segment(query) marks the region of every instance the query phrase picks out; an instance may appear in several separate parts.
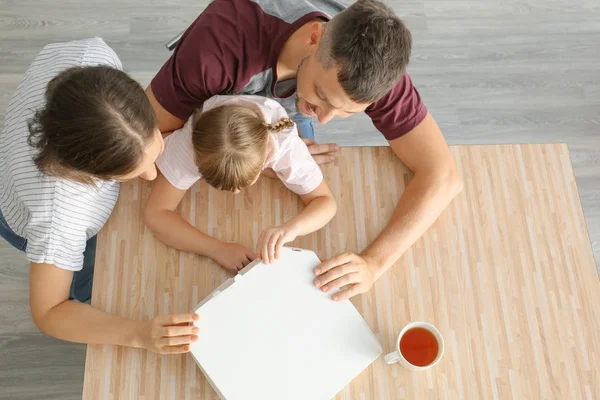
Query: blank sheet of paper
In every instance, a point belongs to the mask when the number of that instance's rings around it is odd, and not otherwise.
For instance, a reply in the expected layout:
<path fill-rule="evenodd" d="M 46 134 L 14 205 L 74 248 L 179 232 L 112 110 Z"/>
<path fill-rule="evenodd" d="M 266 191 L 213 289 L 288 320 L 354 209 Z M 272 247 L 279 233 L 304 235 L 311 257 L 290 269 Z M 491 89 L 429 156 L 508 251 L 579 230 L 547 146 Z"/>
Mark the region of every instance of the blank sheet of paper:
<path fill-rule="evenodd" d="M 333 302 L 328 294 L 323 293 L 313 286 L 314 275 L 312 271 L 321 262 L 312 251 L 284 248 L 281 257 L 276 263 L 268 265 L 258 262 L 251 263 L 234 279 L 227 281 L 200 304 L 196 311 L 201 316 L 196 325 L 200 327 L 199 341 L 192 346 L 192 355 L 220 396 L 227 400 L 327 400 L 334 396 L 381 354 L 381 346 L 351 301 Z"/>

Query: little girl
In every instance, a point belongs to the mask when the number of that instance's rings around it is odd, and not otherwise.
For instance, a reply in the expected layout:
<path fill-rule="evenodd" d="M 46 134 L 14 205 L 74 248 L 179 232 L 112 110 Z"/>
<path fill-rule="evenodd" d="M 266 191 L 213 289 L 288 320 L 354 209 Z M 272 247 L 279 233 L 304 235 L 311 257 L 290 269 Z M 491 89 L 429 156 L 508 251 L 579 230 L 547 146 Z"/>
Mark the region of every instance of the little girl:
<path fill-rule="evenodd" d="M 237 192 L 254 184 L 264 169 L 272 169 L 285 186 L 300 196 L 306 207 L 300 214 L 279 226 L 267 229 L 261 233 L 257 246 L 257 255 L 267 264 L 277 259 L 282 246 L 300 236 L 314 232 L 328 223 L 336 213 L 337 206 L 319 167 L 298 135 L 295 125 L 288 117 L 284 108 L 272 99 L 256 96 L 215 96 L 204 103 L 202 110 L 197 110 L 182 128 L 165 139 L 165 150 L 156 163 L 161 173 L 155 182 L 145 212 L 145 222 L 164 243 L 175 248 L 209 257 L 228 270 L 238 271 L 258 256 L 240 244 L 222 242 L 199 231 L 175 212 L 186 191 L 201 178 L 216 189 Z"/>

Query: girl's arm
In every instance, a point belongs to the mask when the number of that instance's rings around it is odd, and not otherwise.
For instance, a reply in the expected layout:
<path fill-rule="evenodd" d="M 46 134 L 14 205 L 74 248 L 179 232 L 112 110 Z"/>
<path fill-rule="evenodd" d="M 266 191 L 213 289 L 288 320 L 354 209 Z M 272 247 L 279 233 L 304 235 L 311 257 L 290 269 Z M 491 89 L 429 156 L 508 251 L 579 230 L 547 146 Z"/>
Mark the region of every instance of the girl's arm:
<path fill-rule="evenodd" d="M 299 236 L 303 236 L 309 234 L 318 230 L 325 226 L 335 215 L 337 211 L 337 204 L 325 180 L 323 180 L 317 188 L 311 192 L 300 197 L 305 206 L 304 210 L 298 215 L 283 225 L 288 225 L 291 229 L 296 230 Z"/>
<path fill-rule="evenodd" d="M 257 251 L 260 255 L 261 259 L 267 264 L 275 261 L 279 256 L 280 250 L 283 245 L 294 240 L 298 236 L 303 236 L 319 230 L 329 222 L 334 216 L 337 210 L 337 204 L 326 182 L 323 180 L 319 186 L 311 192 L 300 197 L 305 206 L 304 210 L 298 215 L 280 226 L 271 228 L 264 231 L 260 235 L 257 247 Z"/>
<path fill-rule="evenodd" d="M 144 220 L 147 225 L 155 234 L 158 239 L 170 246 L 180 250 L 209 257 L 225 268 L 234 271 L 241 269 L 256 257 L 253 252 L 238 244 L 222 242 L 198 230 L 179 215 L 175 211 L 187 191 L 177 189 L 159 172 L 158 176 L 154 183 L 144 214 Z"/>

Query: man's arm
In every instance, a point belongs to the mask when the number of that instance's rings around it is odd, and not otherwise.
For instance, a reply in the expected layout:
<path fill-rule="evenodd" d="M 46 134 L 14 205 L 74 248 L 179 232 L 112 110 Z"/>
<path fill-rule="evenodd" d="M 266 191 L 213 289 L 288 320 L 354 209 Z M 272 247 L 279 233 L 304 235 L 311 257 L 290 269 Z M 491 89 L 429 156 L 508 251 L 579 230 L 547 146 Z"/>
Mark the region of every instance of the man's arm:
<path fill-rule="evenodd" d="M 146 94 L 156 113 L 159 124 L 159 128 L 162 133 L 166 134 L 180 128 L 184 125 L 184 121 L 175 116 L 166 110 L 158 101 L 153 93 L 151 85 L 149 85 L 146 90 Z"/>
<path fill-rule="evenodd" d="M 313 283 L 324 291 L 329 292 L 344 286 L 349 286 L 346 290 L 334 295 L 334 300 L 342 300 L 367 291 L 380 276 L 403 255 L 406 250 L 427 230 L 462 189 L 462 181 L 458 174 L 454 161 L 442 133 L 431 115 L 427 114 L 424 120 L 410 132 L 399 138 L 388 142 L 396 155 L 415 175 L 402 195 L 388 224 L 374 241 L 359 255 L 352 253 L 345 253 L 328 260 L 315 268 L 316 279 Z"/>
<path fill-rule="evenodd" d="M 59 339 L 73 342 L 93 344 L 111 344 L 145 348 L 160 353 L 184 353 L 189 351 L 189 345 L 197 339 L 198 328 L 189 324 L 199 318 L 194 314 L 186 314 L 157 317 L 147 321 L 135 321 L 108 314 L 84 303 L 68 300 L 73 273 L 49 264 L 31 263 L 30 274 L 30 307 L 34 322 L 42 332 Z"/>

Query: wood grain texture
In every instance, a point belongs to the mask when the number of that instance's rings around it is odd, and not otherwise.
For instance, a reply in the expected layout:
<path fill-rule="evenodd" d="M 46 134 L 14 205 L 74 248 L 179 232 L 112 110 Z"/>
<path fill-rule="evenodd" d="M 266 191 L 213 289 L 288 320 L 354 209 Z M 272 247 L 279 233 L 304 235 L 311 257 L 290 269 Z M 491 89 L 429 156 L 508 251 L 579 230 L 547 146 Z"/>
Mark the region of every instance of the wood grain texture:
<path fill-rule="evenodd" d="M 600 35 L 600 3 L 596 0 L 386 0 L 405 21 L 413 32 L 413 49 L 409 72 L 428 108 L 438 122 L 448 142 L 453 145 L 567 142 L 596 258 L 600 266 L 600 87 L 598 39 Z M 48 43 L 100 36 L 118 53 L 126 70 L 146 86 L 169 56 L 163 43 L 189 25 L 208 4 L 209 0 L 116 0 L 94 1 L 58 0 L 43 2 L 36 0 L 0 0 L 0 121 L 23 74 L 41 48 Z M 25 257 L 0 240 L 0 344 L 0 385 L 0 399 L 81 399 L 85 355 L 82 346 L 46 339 L 36 328 L 29 315 L 28 264 Z M 316 125 L 317 139 L 322 142 L 334 141 L 344 146 L 382 145 L 386 143 L 367 118 L 359 115 L 346 119 L 337 119 L 326 125 Z M 9 346 L 23 351 L 10 351 Z"/>
<path fill-rule="evenodd" d="M 451 148 L 466 184 L 463 192 L 425 235 L 375 285 L 371 291 L 352 300 L 387 351 L 391 351 L 398 331 L 409 321 L 422 320 L 434 323 L 445 337 L 446 353 L 439 365 L 424 373 L 409 372 L 398 365 L 387 366 L 381 357 L 338 395 L 336 399 L 510 399 L 600 399 L 600 341 L 600 305 L 596 300 L 600 285 L 566 144 L 542 145 L 460 146 Z M 139 218 L 151 185 L 137 181 L 124 184 L 116 209 L 100 235 L 92 305 L 109 312 L 131 318 L 149 318 L 161 313 L 187 312 L 226 278 L 226 273 L 209 259 L 171 249 L 157 241 Z M 324 259 L 343 251 L 359 251 L 372 241 L 389 218 L 411 175 L 386 147 L 343 149 L 339 160 L 325 169 L 325 175 L 339 204 L 338 216 L 323 230 L 293 242 L 296 246 L 313 249 Z M 217 399 L 190 356 L 158 356 L 143 350 L 88 345 L 83 399 Z M 194 185 L 179 208 L 182 215 L 202 230 L 222 240 L 238 242 L 253 247 L 262 229 L 293 217 L 300 209 L 299 200 L 278 181 L 263 178 L 253 187 L 238 195 L 216 191 L 202 183 Z"/>
<path fill-rule="evenodd" d="M 569 144 L 585 214 L 588 221 L 596 258 L 600 260 L 600 170 L 600 140 L 597 134 L 600 128 L 600 74 L 596 73 L 600 58 L 597 44 L 600 34 L 600 3 L 595 0 L 518 0 L 507 2 L 495 0 L 468 1 L 460 0 L 388 0 L 388 4 L 405 20 L 413 34 L 414 43 L 409 72 L 423 99 L 438 122 L 449 144 L 497 144 L 565 142 Z M 0 86 L 14 87 L 39 50 L 49 42 L 70 40 L 101 35 L 120 57 L 126 70 L 146 86 L 170 54 L 164 48 L 164 42 L 185 29 L 208 4 L 208 0 L 192 1 L 183 0 L 169 1 L 111 0 L 99 2 L 54 1 L 51 7 L 40 7 L 36 0 L 0 0 Z M 365 116 L 359 115 L 345 120 L 337 119 L 325 126 L 316 126 L 319 141 L 334 141 L 343 146 L 386 145 L 385 141 Z M 0 89 L 0 115 L 5 109 L 12 91 Z"/>

